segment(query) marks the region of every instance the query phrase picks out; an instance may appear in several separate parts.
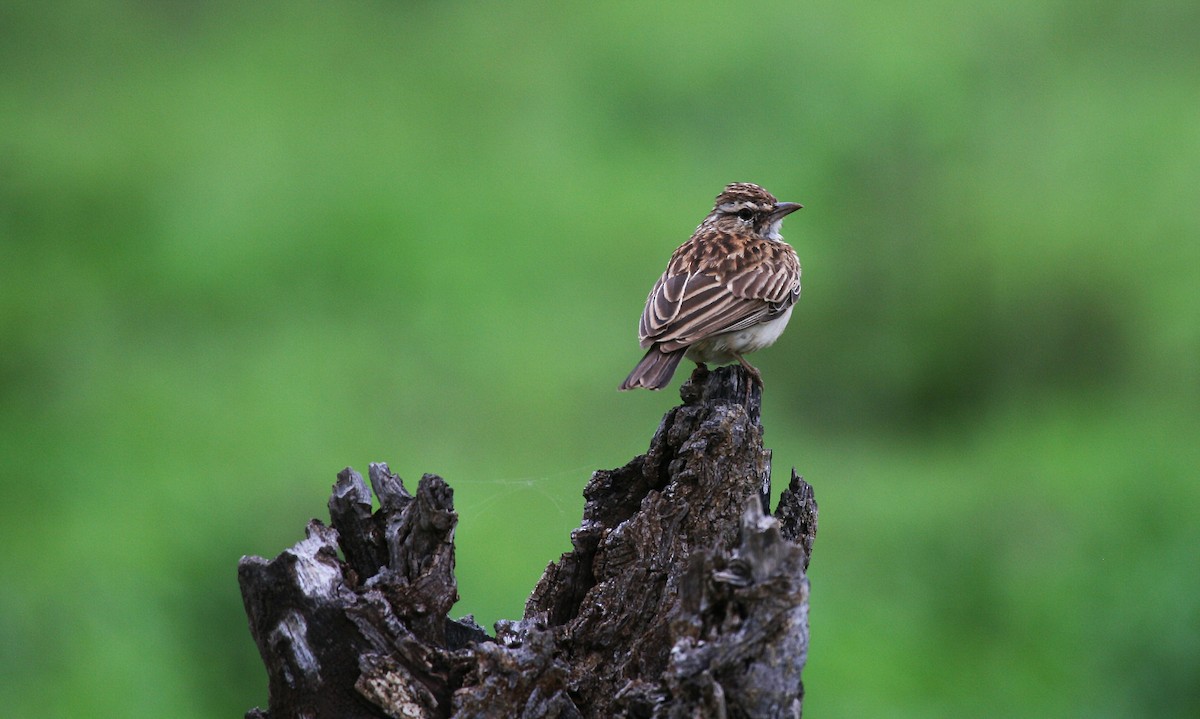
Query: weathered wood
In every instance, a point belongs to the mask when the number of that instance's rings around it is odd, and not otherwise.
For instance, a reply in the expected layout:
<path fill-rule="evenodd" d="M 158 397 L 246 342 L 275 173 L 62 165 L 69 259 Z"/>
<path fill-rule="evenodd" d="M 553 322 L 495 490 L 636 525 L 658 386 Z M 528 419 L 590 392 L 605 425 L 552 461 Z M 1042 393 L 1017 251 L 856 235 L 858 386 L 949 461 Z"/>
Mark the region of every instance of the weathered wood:
<path fill-rule="evenodd" d="M 523 620 L 498 622 L 494 639 L 468 617 L 454 622 L 447 615 L 456 599 L 453 534 L 457 520 L 450 487 L 438 477 L 426 474 L 412 495 L 386 465 L 372 464 L 369 479 L 381 506 L 372 513 L 367 483 L 350 468 L 340 473 L 329 503 L 332 528 L 312 520 L 305 539 L 273 560 L 243 557 L 238 573 L 250 626 L 269 674 L 269 710 L 247 713 L 256 717 L 546 717 L 799 717 L 804 694 L 800 674 L 807 655 L 807 567 L 816 531 L 817 508 L 811 489 L 794 471 L 773 517 L 763 513 L 770 493 L 771 452 L 761 446 L 760 389 L 739 366 L 710 371 L 698 369 L 680 391 L 685 402 L 665 415 L 647 451 L 619 469 L 596 471 L 586 487 L 582 525 L 572 533 L 573 550 L 549 566 L 529 598 Z"/>

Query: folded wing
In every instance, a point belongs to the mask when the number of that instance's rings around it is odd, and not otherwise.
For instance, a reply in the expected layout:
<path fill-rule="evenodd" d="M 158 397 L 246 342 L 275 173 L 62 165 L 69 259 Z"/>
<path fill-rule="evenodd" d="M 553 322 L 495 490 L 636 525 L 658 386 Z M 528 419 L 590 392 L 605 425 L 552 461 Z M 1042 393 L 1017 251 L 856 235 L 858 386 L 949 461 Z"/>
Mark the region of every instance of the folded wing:
<path fill-rule="evenodd" d="M 639 327 L 639 337 L 642 348 L 656 344 L 666 352 L 690 345 L 706 337 L 742 329 L 773 319 L 795 303 L 800 294 L 799 267 L 790 248 L 784 245 L 778 253 L 751 266 L 725 266 L 720 273 L 692 273 L 676 272 L 678 263 L 673 261 L 651 291 Z"/>

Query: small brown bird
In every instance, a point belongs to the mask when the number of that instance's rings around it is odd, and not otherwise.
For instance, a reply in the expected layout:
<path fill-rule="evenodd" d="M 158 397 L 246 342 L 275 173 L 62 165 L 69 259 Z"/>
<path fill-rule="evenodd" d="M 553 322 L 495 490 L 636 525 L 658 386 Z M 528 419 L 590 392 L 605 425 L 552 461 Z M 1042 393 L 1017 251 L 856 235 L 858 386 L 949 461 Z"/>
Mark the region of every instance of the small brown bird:
<path fill-rule="evenodd" d="M 718 195 L 713 209 L 688 240 L 674 251 L 666 270 L 651 290 L 639 325 L 639 342 L 648 351 L 619 388 L 625 390 L 640 387 L 656 390 L 666 386 L 684 355 L 698 364 L 740 362 L 761 384 L 761 375 L 742 355 L 772 345 L 783 332 L 800 293 L 801 267 L 795 250 L 783 241 L 779 231 L 783 218 L 803 205 L 779 201 L 760 186 L 749 183 L 731 183 Z"/>

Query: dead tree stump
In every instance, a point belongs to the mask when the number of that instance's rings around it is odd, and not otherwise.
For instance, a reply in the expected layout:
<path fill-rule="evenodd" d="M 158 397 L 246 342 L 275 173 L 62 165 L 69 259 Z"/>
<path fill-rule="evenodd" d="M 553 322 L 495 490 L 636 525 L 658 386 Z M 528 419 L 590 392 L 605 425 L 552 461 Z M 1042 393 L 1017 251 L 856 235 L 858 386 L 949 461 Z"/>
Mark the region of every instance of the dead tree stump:
<path fill-rule="evenodd" d="M 811 487 L 793 472 L 773 516 L 767 514 L 772 454 L 761 445 L 760 391 L 738 365 L 711 371 L 698 369 L 680 390 L 685 403 L 666 413 L 647 451 L 619 469 L 596 471 L 586 487 L 583 522 L 572 534 L 573 550 L 549 565 L 528 601 L 523 620 L 498 622 L 492 638 L 470 618 L 451 620 L 447 614 L 457 600 L 453 537 L 457 520 L 450 487 L 439 477 L 425 474 L 412 495 L 384 464 L 371 464 L 369 478 L 380 507 L 373 512 L 367 482 L 350 468 L 339 473 L 329 504 L 331 527 L 312 519 L 304 539 L 272 560 L 246 556 L 239 564 L 239 580 L 251 631 L 269 674 L 269 710 L 252 709 L 246 717 L 430 718 L 713 717 L 800 717 L 808 639 L 806 571 L 816 531 L 817 509 Z"/>

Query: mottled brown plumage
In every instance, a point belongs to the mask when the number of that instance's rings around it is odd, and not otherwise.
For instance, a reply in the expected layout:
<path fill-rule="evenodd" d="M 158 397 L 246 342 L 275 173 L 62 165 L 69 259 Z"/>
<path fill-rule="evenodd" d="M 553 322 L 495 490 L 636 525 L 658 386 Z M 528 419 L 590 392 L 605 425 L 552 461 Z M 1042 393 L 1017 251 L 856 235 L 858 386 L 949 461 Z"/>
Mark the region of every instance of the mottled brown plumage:
<path fill-rule="evenodd" d="M 758 372 L 742 356 L 772 344 L 784 329 L 800 292 L 800 263 L 794 250 L 782 240 L 778 230 L 784 217 L 802 206 L 779 201 L 764 189 L 751 183 L 733 183 L 718 196 L 713 209 L 687 242 L 675 250 L 666 270 L 651 290 L 639 326 L 639 341 L 647 353 L 619 388 L 623 390 L 635 388 L 660 389 L 667 384 L 684 355 L 698 363 L 739 361 L 758 378 Z"/>

